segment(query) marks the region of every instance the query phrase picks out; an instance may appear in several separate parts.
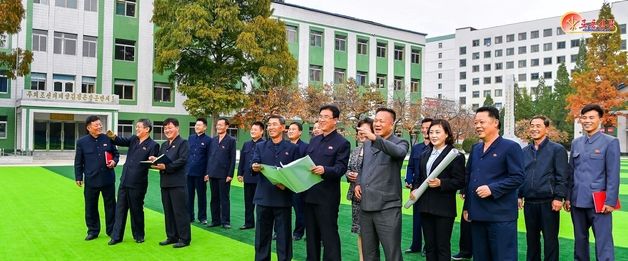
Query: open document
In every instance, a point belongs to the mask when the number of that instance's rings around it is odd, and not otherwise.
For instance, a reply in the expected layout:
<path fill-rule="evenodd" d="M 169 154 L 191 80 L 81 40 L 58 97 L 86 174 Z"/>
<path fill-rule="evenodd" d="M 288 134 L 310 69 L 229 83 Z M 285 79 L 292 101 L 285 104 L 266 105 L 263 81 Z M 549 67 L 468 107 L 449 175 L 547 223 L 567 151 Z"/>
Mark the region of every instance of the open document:
<path fill-rule="evenodd" d="M 310 188 L 314 185 L 322 181 L 321 177 L 312 173 L 311 168 L 315 165 L 309 156 L 304 157 L 296 160 L 286 165 L 281 164 L 283 167 L 278 167 L 262 164 L 262 174 L 273 184 L 282 184 L 293 192 L 298 193 L 302 192 Z"/>

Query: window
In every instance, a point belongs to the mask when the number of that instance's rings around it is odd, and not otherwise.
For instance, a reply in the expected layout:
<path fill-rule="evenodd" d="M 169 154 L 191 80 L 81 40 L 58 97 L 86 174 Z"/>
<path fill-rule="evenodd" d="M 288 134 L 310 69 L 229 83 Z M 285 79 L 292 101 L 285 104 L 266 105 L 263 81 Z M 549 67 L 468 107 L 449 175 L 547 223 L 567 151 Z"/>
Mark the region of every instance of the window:
<path fill-rule="evenodd" d="M 77 9 L 77 0 L 55 0 L 55 4 L 56 6 L 61 7 L 68 8 Z"/>
<path fill-rule="evenodd" d="M 386 56 L 387 49 L 387 45 L 386 43 L 378 42 L 377 45 L 377 54 L 376 52 L 377 57 L 385 58 Z"/>
<path fill-rule="evenodd" d="M 334 83 L 336 84 L 340 84 L 345 83 L 346 79 L 346 69 L 336 68 L 334 70 Z"/>
<path fill-rule="evenodd" d="M 376 82 L 378 87 L 381 88 L 385 88 L 387 87 L 386 82 L 386 75 L 382 74 L 377 74 L 377 77 Z"/>
<path fill-rule="evenodd" d="M 439 62 L 438 64 L 438 68 L 441 69 L 442 67 L 442 62 Z"/>
<path fill-rule="evenodd" d="M 501 63 L 495 63 L 495 70 L 502 70 L 503 68 L 503 63 L 499 62 Z"/>
<path fill-rule="evenodd" d="M 153 90 L 153 101 L 156 102 L 170 102 L 173 100 L 172 99 L 171 95 L 172 89 L 171 85 L 167 83 L 155 83 Z"/>
<path fill-rule="evenodd" d="M 442 83 L 438 83 L 438 85 L 437 85 L 439 90 L 443 89 L 442 88 Z M 440 95 L 440 94 L 439 93 L 439 95 Z M 440 99 L 440 96 L 439 97 Z"/>
<path fill-rule="evenodd" d="M 556 30 L 556 35 L 564 35 L 565 33 L 562 29 L 561 27 L 557 27 Z"/>
<path fill-rule="evenodd" d="M 503 81 L 503 80 L 502 76 L 495 76 L 495 83 L 502 83 Z"/>
<path fill-rule="evenodd" d="M 84 36 L 83 39 L 83 56 L 86 57 L 96 57 L 97 39 L 96 37 L 88 36 Z"/>
<path fill-rule="evenodd" d="M 46 90 L 46 74 L 42 73 L 37 73 L 33 72 L 32 74 L 31 72 L 31 90 Z"/>
<path fill-rule="evenodd" d="M 364 39 L 358 39 L 357 44 L 357 54 L 366 55 L 368 54 L 368 40 Z"/>
<path fill-rule="evenodd" d="M 480 57 L 480 56 L 479 52 L 474 52 L 472 55 L 472 59 L 475 60 L 479 59 Z"/>
<path fill-rule="evenodd" d="M 335 35 L 335 50 L 340 51 L 346 51 L 346 36 L 342 35 Z"/>
<path fill-rule="evenodd" d="M 153 133 L 152 137 L 153 139 L 158 141 L 162 140 L 166 140 L 166 137 L 163 132 L 164 128 L 163 127 L 163 122 L 159 121 L 155 121 L 154 123 L 153 121 L 153 130 L 152 128 Z"/>
<path fill-rule="evenodd" d="M 91 77 L 83 76 L 82 79 L 81 89 L 81 93 L 96 93 L 96 90 L 95 85 L 96 79 L 95 77 Z"/>
<path fill-rule="evenodd" d="M 240 130 L 236 127 L 234 127 L 230 126 L 227 130 L 226 132 L 227 134 L 228 135 L 237 139 L 238 135 L 238 130 Z"/>
<path fill-rule="evenodd" d="M 367 72 L 359 71 L 357 71 L 356 76 L 356 84 L 359 86 L 364 86 L 368 85 L 367 78 Z"/>
<path fill-rule="evenodd" d="M 518 74 L 518 81 L 526 81 L 526 74 L 524 73 L 522 74 Z"/>
<path fill-rule="evenodd" d="M 544 79 L 552 79 L 552 72 L 550 71 L 548 72 L 544 72 L 543 75 Z"/>
<path fill-rule="evenodd" d="M 552 57 L 546 57 L 542 60 L 544 61 L 544 65 L 548 65 L 552 64 Z"/>
<path fill-rule="evenodd" d="M 98 5 L 97 0 L 85 0 L 84 3 L 84 10 L 87 11 L 97 12 L 97 7 Z"/>
<path fill-rule="evenodd" d="M 503 106 L 501 102 L 496 102 L 495 104 L 494 102 L 494 107 L 498 109 L 499 110 L 501 110 Z"/>
<path fill-rule="evenodd" d="M 485 84 L 490 84 L 491 82 L 491 77 L 484 77 L 483 82 Z"/>
<path fill-rule="evenodd" d="M 479 98 L 480 94 L 480 92 L 478 91 L 473 91 L 472 93 L 472 97 L 475 98 Z"/>
<path fill-rule="evenodd" d="M 491 44 L 491 39 L 489 36 L 488 38 L 484 38 L 484 45 L 486 46 L 490 46 Z"/>
<path fill-rule="evenodd" d="M 564 41 L 559 41 L 561 42 L 557 42 L 557 49 L 565 49 L 566 47 L 566 42 Z"/>
<path fill-rule="evenodd" d="M 48 5 L 46 4 L 48 4 L 48 0 L 33 0 L 33 3 L 44 4 Z"/>
<path fill-rule="evenodd" d="M 507 56 L 511 56 L 514 55 L 514 48 L 507 48 L 506 50 L 506 54 Z"/>
<path fill-rule="evenodd" d="M 466 79 L 466 72 L 462 71 L 463 72 L 459 72 L 459 76 L 460 80 L 462 80 Z"/>
<path fill-rule="evenodd" d="M 495 40 L 495 44 L 499 44 L 503 43 L 503 36 L 497 36 L 493 39 Z"/>
<path fill-rule="evenodd" d="M 311 30 L 309 40 L 310 38 L 310 46 L 315 47 L 322 47 L 322 44 L 323 32 L 318 31 L 314 30 Z"/>
<path fill-rule="evenodd" d="M 442 48 L 442 42 L 440 42 L 439 41 L 438 46 L 439 49 Z"/>
<path fill-rule="evenodd" d="M 518 68 L 525 68 L 526 66 L 526 60 L 519 60 L 518 63 Z"/>
<path fill-rule="evenodd" d="M 626 40 L 624 39 L 622 40 L 621 41 L 620 46 L 620 50 L 624 50 L 628 49 L 626 47 Z"/>
<path fill-rule="evenodd" d="M 121 137 L 129 137 L 133 135 L 133 128 L 134 130 L 133 121 L 131 120 L 118 120 L 118 128 L 117 135 Z M 154 131 L 154 126 L 153 129 Z M 154 134 L 153 137 L 154 139 Z"/>
<path fill-rule="evenodd" d="M 515 38 L 514 35 L 515 34 L 510 34 L 506 36 L 506 42 L 513 42 Z"/>
<path fill-rule="evenodd" d="M 531 66 L 533 67 L 535 66 L 539 66 L 539 59 L 537 58 L 533 59 L 531 59 Z"/>
<path fill-rule="evenodd" d="M 438 58 L 441 59 L 442 57 L 442 53 L 438 53 Z"/>
<path fill-rule="evenodd" d="M 54 74 L 53 77 L 53 90 L 56 92 L 73 92 L 74 90 L 73 86 L 74 86 L 75 77 L 70 75 L 66 75 Z"/>
<path fill-rule="evenodd" d="M 491 56 L 491 51 L 484 51 L 483 56 L 485 58 L 490 58 Z"/>
<path fill-rule="evenodd" d="M 298 29 L 296 26 L 288 25 L 286 27 L 286 38 L 288 43 L 297 43 L 298 41 Z"/>
<path fill-rule="evenodd" d="M 194 122 L 190 122 L 189 125 L 189 134 L 191 135 L 195 133 L 196 133 L 195 126 L 196 123 Z"/>
<path fill-rule="evenodd" d="M 135 17 L 135 12 L 136 0 L 116 0 L 116 14 L 131 17 Z"/>
<path fill-rule="evenodd" d="M 8 35 L 5 33 L 0 33 L 0 48 L 7 48 L 8 46 Z"/>
<path fill-rule="evenodd" d="M 472 110 L 477 110 L 479 108 L 479 104 L 472 104 Z"/>
<path fill-rule="evenodd" d="M 459 104 L 462 105 L 466 105 L 466 97 L 459 97 Z"/>
<path fill-rule="evenodd" d="M 314 65 L 310 65 L 309 72 L 309 81 L 317 82 L 321 82 L 322 80 L 322 67 L 320 66 Z"/>
<path fill-rule="evenodd" d="M 403 77 L 395 77 L 394 80 L 394 90 L 403 90 Z"/>
<path fill-rule="evenodd" d="M 531 53 L 535 53 L 539 52 L 539 44 L 535 44 L 530 46 L 531 47 L 530 50 L 531 48 Z"/>
<path fill-rule="evenodd" d="M 507 61 L 506 64 L 506 69 L 513 69 L 514 67 L 514 61 Z"/>
<path fill-rule="evenodd" d="M 466 84 L 461 84 L 459 87 L 459 92 L 466 92 Z"/>
<path fill-rule="evenodd" d="M 410 85 L 411 89 L 411 92 L 415 93 L 419 91 L 419 87 L 420 81 L 417 79 L 411 79 Z"/>
<path fill-rule="evenodd" d="M 480 65 L 473 65 L 472 68 L 472 72 L 479 72 L 480 71 L 479 66 Z"/>
<path fill-rule="evenodd" d="M 533 31 L 531 31 L 530 34 L 530 38 L 533 39 L 539 38 L 539 31 L 537 30 Z"/>
<path fill-rule="evenodd" d="M 539 73 L 531 73 L 531 80 L 538 80 L 539 78 Z"/>
<path fill-rule="evenodd" d="M 475 47 L 479 46 L 479 41 L 480 43 L 479 39 L 474 40 L 472 42 L 472 46 Z"/>
<path fill-rule="evenodd" d="M 619 25 L 620 33 L 621 34 L 626 34 L 626 24 L 621 24 Z"/>
<path fill-rule="evenodd" d="M 0 74 L 0 93 L 8 93 L 8 77 L 6 75 L 2 74 Z"/>
<path fill-rule="evenodd" d="M 573 41 L 572 39 L 570 43 L 571 47 L 572 48 L 581 46 L 580 45 L 580 40 L 578 39 L 573 39 Z"/>
<path fill-rule="evenodd" d="M 546 51 L 551 51 L 552 49 L 552 43 L 544 43 L 543 46 L 543 50 Z"/>
<path fill-rule="evenodd" d="M 134 89 L 135 83 L 134 81 L 116 80 L 115 79 L 114 86 L 114 95 L 118 95 L 120 100 L 133 100 L 134 98 Z"/>
<path fill-rule="evenodd" d="M 463 47 L 459 47 L 459 54 L 461 55 L 465 55 L 467 51 L 466 50 L 466 46 L 461 46 Z"/>
<path fill-rule="evenodd" d="M 483 97 L 486 97 L 491 96 L 491 90 L 484 90 L 483 93 Z"/>
<path fill-rule="evenodd" d="M 518 39 L 519 41 L 526 40 L 527 38 L 527 34 L 526 32 L 522 32 L 518 34 Z"/>
<path fill-rule="evenodd" d="M 570 62 L 575 63 L 577 59 L 578 54 L 577 56 L 577 54 L 572 54 L 570 57 Z"/>
<path fill-rule="evenodd" d="M 59 32 L 55 32 L 54 35 L 54 53 L 57 54 L 75 55 L 76 53 L 76 47 L 77 35 L 75 34 L 71 34 Z"/>
<path fill-rule="evenodd" d="M 459 67 L 466 67 L 466 59 L 460 59 L 459 62 Z"/>
<path fill-rule="evenodd" d="M 518 54 L 525 54 L 527 51 L 527 47 L 525 46 L 521 46 L 519 47 L 518 48 Z"/>
<path fill-rule="evenodd" d="M 472 81 L 472 85 L 479 85 L 479 78 L 473 78 Z"/>
<path fill-rule="evenodd" d="M 394 49 L 394 59 L 399 61 L 403 61 L 404 51 L 403 52 L 404 47 L 402 46 L 395 46 Z M 441 55 L 441 53 L 438 54 Z M 439 58 L 441 58 L 440 56 Z"/>
<path fill-rule="evenodd" d="M 503 51 L 502 49 L 498 49 L 496 50 L 495 51 L 495 57 L 502 57 L 503 55 Z"/>
<path fill-rule="evenodd" d="M 438 79 L 442 79 L 442 73 L 438 73 Z"/>
<path fill-rule="evenodd" d="M 7 123 L 7 116 L 0 116 L 0 139 L 6 139 L 7 137 L 7 128 L 8 130 Z"/>
<path fill-rule="evenodd" d="M 544 29 L 543 32 L 543 37 L 547 37 L 552 36 L 552 29 L 550 28 L 546 29 Z"/>
<path fill-rule="evenodd" d="M 411 54 L 411 63 L 418 64 L 420 64 L 421 54 L 420 50 L 414 49 L 412 49 Z"/>
<path fill-rule="evenodd" d="M 46 52 L 47 50 L 47 32 L 48 31 L 44 30 L 33 29 L 32 36 L 33 40 L 32 41 L 32 45 L 33 51 L 37 51 Z"/>
<path fill-rule="evenodd" d="M 556 62 L 557 64 L 564 63 L 565 63 L 566 59 L 566 57 L 564 56 L 557 56 L 556 58 Z"/>
<path fill-rule="evenodd" d="M 135 45 L 135 41 L 129 40 L 120 39 L 116 39 L 115 42 L 115 59 L 117 60 L 134 61 Z"/>
<path fill-rule="evenodd" d="M 491 71 L 491 64 L 484 64 L 483 69 L 485 71 Z"/>

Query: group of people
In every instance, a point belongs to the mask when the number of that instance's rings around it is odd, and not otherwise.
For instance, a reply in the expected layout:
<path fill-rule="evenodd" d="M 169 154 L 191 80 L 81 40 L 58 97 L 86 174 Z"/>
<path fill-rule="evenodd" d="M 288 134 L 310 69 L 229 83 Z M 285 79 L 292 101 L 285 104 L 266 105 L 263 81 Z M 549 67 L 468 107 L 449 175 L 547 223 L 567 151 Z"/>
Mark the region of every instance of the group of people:
<path fill-rule="evenodd" d="M 427 190 L 418 199 L 411 193 L 410 199 L 416 200 L 413 209 L 413 243 L 406 252 L 423 252 L 427 260 L 458 260 L 473 257 L 477 260 L 517 260 L 517 221 L 519 209 L 523 207 L 526 226 L 528 260 L 541 260 L 540 235 L 544 238 L 544 260 L 558 260 L 559 210 L 571 211 L 575 239 L 574 254 L 576 260 L 588 260 L 589 228 L 594 227 L 597 260 L 614 260 L 611 216 L 618 199 L 620 157 L 618 140 L 599 131 L 604 110 L 597 104 L 583 106 L 580 119 L 585 135 L 574 140 L 570 156 L 560 144 L 547 139 L 550 120 L 543 116 L 535 116 L 528 125 L 533 142 L 522 149 L 516 142 L 501 137 L 499 113 L 495 107 L 481 107 L 476 112 L 474 122 L 475 130 L 481 141 L 474 145 L 466 163 L 464 153 L 458 152 L 450 162 L 443 161 L 454 149 L 454 135 L 446 119 L 424 119 L 420 124 L 425 141 L 412 147 L 405 179 L 405 187 L 415 191 L 425 182 Z M 401 241 L 402 166 L 411 145 L 394 134 L 395 111 L 388 108 L 377 108 L 374 119 L 365 118 L 356 125 L 358 146 L 351 152 L 350 143 L 336 130 L 341 111 L 334 104 L 320 107 L 317 125 L 309 144 L 301 141 L 302 125 L 295 122 L 288 125 L 281 115 L 271 115 L 266 123 L 256 122 L 250 126 L 251 139 L 242 146 L 236 179 L 244 185 L 245 222 L 239 229 L 255 229 L 255 260 L 271 260 L 271 244 L 275 238 L 277 260 L 292 260 L 292 242 L 306 236 L 307 260 L 341 260 L 338 220 L 342 176 L 350 183 L 346 197 L 352 202 L 351 232 L 358 234 L 357 246 L 360 260 L 380 260 L 380 245 L 386 260 L 402 260 Z M 167 139 L 161 146 L 150 138 L 151 122 L 144 119 L 136 121 L 136 134 L 130 137 L 120 137 L 111 132 L 103 134 L 100 118 L 90 115 L 86 120 L 87 135 L 78 140 L 75 161 L 76 184 L 84 188 L 87 241 L 96 238 L 100 231 L 98 204 L 99 193 L 103 194 L 107 233 L 110 246 L 122 242 L 127 214 L 130 210 L 133 237 L 138 244 L 144 242 L 143 202 L 148 184 L 148 172 L 150 168 L 159 170 L 167 237 L 160 245 L 172 244 L 176 248 L 188 246 L 191 241 L 190 224 L 195 221 L 194 198 L 198 199 L 197 221 L 212 227 L 231 228 L 229 192 L 236 162 L 236 140 L 225 133 L 230 123 L 223 117 L 216 122 L 216 137 L 206 137 L 207 121 L 201 118 L 196 121 L 195 132 L 186 140 L 179 136 L 179 122 L 172 118 L 164 120 L 164 133 Z M 323 180 L 302 193 L 294 193 L 282 184 L 273 184 L 261 173 L 263 165 L 280 167 L 307 155 L 315 162 L 309 171 Z M 461 222 L 461 252 L 452 257 L 450 240 L 457 212 L 456 197 L 459 191 L 464 200 Z M 115 204 L 114 170 L 120 156 L 115 146 L 129 146 Z M 206 219 L 206 183 L 211 189 L 211 223 Z M 606 199 L 596 212 L 592 192 L 606 192 Z M 428 179 L 432 171 L 443 164 L 441 175 Z M 293 207 L 296 221 L 292 230 Z"/>

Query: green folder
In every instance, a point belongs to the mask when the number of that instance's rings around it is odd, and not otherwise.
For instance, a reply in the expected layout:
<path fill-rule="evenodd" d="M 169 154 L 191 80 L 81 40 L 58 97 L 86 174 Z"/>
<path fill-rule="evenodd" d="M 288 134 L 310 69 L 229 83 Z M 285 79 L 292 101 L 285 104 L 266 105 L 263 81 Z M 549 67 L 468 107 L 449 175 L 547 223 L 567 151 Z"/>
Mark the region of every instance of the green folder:
<path fill-rule="evenodd" d="M 318 175 L 312 173 L 311 168 L 315 165 L 309 156 L 305 156 L 286 165 L 281 164 L 283 167 L 278 167 L 262 164 L 262 174 L 273 184 L 281 184 L 297 194 L 310 188 L 314 185 L 322 181 L 322 178 Z"/>

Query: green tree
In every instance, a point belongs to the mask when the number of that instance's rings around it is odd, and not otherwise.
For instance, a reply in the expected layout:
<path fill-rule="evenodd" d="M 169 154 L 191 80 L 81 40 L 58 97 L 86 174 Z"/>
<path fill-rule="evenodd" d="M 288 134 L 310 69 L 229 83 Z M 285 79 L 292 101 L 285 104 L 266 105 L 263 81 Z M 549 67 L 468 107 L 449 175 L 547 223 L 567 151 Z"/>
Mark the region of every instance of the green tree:
<path fill-rule="evenodd" d="M 515 84 L 514 89 L 514 111 L 515 121 L 521 119 L 528 119 L 534 116 L 533 100 L 531 95 L 530 95 L 525 87 L 519 88 L 517 84 Z"/>
<path fill-rule="evenodd" d="M 568 108 L 568 104 L 566 100 L 567 96 L 571 94 L 573 90 L 570 85 L 570 81 L 568 72 L 564 63 L 561 63 L 557 71 L 557 76 L 554 82 L 554 100 L 552 104 L 552 108 L 548 116 L 549 116 L 553 123 L 553 124 L 558 130 L 566 132 L 570 135 L 569 141 L 570 141 L 573 133 L 573 122 L 566 121 L 567 116 L 569 112 Z"/>
<path fill-rule="evenodd" d="M 494 101 L 491 96 L 490 94 L 486 96 L 484 102 L 483 101 L 483 106 L 494 106 Z"/>
<path fill-rule="evenodd" d="M 586 44 L 584 40 L 585 39 L 580 39 L 579 44 L 579 49 L 577 54 L 575 66 L 573 70 L 573 72 L 579 72 L 579 73 L 587 70 L 586 57 Z"/>
<path fill-rule="evenodd" d="M 0 45 L 5 45 L 8 38 L 2 36 L 16 34 L 21 30 L 20 23 L 24 16 L 25 11 L 20 0 L 0 0 Z M 6 74 L 8 78 L 14 79 L 18 76 L 22 76 L 26 74 L 30 73 L 30 65 L 32 62 L 33 57 L 31 51 L 16 48 L 15 50 L 8 52 L 0 52 L 0 68 L 6 70 Z"/>
<path fill-rule="evenodd" d="M 172 80 L 177 84 L 178 90 L 188 98 L 183 104 L 190 114 L 197 116 L 211 115 L 214 120 L 221 114 L 233 112 L 247 104 L 248 97 L 243 90 L 243 77 L 249 77 L 255 80 L 255 89 L 265 89 L 293 84 L 296 75 L 297 65 L 287 46 L 284 23 L 271 17 L 270 0 L 245 0 L 239 1 L 217 0 L 180 1 L 176 0 L 155 0 L 154 5 L 154 12 L 152 20 L 158 28 L 155 34 L 155 64 L 157 72 L 169 72 Z"/>

